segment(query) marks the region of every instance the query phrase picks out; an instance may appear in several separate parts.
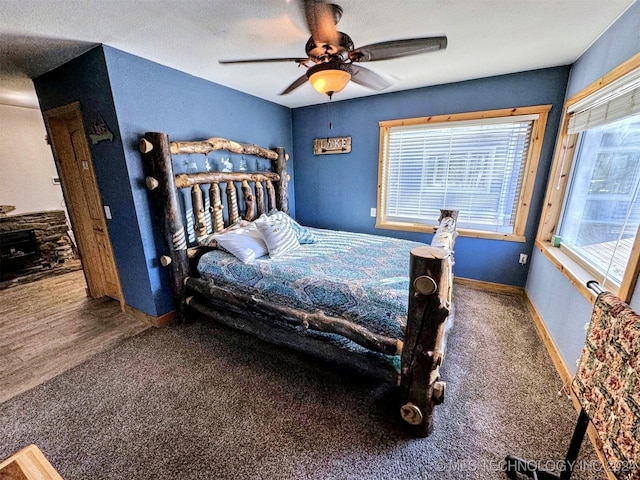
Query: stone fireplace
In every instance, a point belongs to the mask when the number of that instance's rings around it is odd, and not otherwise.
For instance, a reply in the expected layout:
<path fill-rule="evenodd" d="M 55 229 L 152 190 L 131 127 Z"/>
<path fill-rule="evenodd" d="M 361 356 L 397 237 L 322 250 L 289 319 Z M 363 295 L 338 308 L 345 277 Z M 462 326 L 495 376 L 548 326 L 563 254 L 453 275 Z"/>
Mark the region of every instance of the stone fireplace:
<path fill-rule="evenodd" d="M 43 277 L 77 270 L 82 268 L 73 242 L 68 232 L 69 228 L 64 211 L 57 210 L 0 217 L 0 289 L 7 288 L 18 284 L 37 280 Z"/>

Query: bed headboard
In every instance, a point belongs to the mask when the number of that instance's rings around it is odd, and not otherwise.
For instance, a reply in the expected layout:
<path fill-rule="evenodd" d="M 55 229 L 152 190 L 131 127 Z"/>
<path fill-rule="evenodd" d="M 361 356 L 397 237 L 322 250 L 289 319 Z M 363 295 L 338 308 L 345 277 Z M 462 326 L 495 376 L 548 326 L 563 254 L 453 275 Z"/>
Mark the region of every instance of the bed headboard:
<path fill-rule="evenodd" d="M 189 265 L 187 250 L 189 245 L 188 232 L 193 231 L 196 237 L 219 231 L 241 219 L 250 221 L 274 208 L 289 213 L 288 188 L 289 176 L 286 169 L 288 155 L 282 147 L 268 149 L 251 144 L 244 144 L 217 137 L 199 141 L 170 141 L 167 133 L 147 132 L 139 141 L 146 174 L 146 184 L 156 202 L 158 212 L 163 218 L 163 235 L 167 254 L 159 258 L 162 266 L 171 266 L 173 289 L 177 307 L 181 303 L 180 299 L 184 280 L 188 275 Z M 235 172 L 212 171 L 175 174 L 173 157 L 177 155 L 201 154 L 205 156 L 214 151 L 221 151 L 266 159 L 272 162 L 272 171 L 251 172 L 247 171 Z M 181 189 L 189 189 L 189 194 L 181 198 Z"/>

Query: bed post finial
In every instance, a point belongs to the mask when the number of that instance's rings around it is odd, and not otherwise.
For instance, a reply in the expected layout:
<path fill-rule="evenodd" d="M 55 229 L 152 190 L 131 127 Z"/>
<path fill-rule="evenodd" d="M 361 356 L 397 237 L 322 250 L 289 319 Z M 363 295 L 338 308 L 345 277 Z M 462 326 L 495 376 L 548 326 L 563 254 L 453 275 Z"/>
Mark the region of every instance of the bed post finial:
<path fill-rule="evenodd" d="M 168 134 L 157 132 L 147 132 L 139 143 L 146 148 L 141 148 L 143 161 L 147 174 L 157 180 L 158 186 L 148 193 L 155 199 L 157 208 L 154 216 L 163 227 L 163 233 L 165 248 L 172 261 L 167 264 L 171 271 L 172 289 L 178 318 L 183 319 L 183 311 L 182 300 L 184 288 L 184 278 L 188 276 L 188 268 L 187 247 L 181 209 L 175 185 L 175 178 L 169 144 Z"/>
<path fill-rule="evenodd" d="M 455 221 L 457 221 L 459 210 L 455 209 L 450 209 L 442 208 L 444 209 L 440 209 L 440 218 L 439 216 L 438 222 L 442 221 L 442 219 L 449 217 L 450 217 Z"/>
<path fill-rule="evenodd" d="M 289 176 L 287 172 L 287 161 L 289 157 L 284 148 L 282 147 L 277 147 L 273 150 L 278 153 L 278 157 L 274 162 L 276 172 L 281 179 L 276 182 L 277 198 L 277 208 L 282 211 L 288 214 L 289 213 L 288 190 L 288 186 Z"/>

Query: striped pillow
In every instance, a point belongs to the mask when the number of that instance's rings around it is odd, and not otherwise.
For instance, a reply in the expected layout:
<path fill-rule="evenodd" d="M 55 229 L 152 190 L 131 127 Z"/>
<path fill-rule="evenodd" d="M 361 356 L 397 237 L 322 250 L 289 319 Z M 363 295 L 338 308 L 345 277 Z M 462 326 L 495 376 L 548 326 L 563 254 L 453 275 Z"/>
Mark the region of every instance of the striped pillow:
<path fill-rule="evenodd" d="M 284 217 L 288 220 L 292 227 L 300 244 L 311 244 L 316 242 L 317 240 L 314 234 L 309 230 L 301 225 L 288 215 L 285 213 L 276 209 L 272 209 L 268 214 L 269 217 L 273 216 L 277 217 L 280 216 Z"/>
<path fill-rule="evenodd" d="M 299 248 L 300 244 L 292 227 L 288 219 L 282 216 L 268 216 L 263 213 L 254 223 L 262 235 L 267 247 L 270 257 L 277 257 L 295 249 Z"/>

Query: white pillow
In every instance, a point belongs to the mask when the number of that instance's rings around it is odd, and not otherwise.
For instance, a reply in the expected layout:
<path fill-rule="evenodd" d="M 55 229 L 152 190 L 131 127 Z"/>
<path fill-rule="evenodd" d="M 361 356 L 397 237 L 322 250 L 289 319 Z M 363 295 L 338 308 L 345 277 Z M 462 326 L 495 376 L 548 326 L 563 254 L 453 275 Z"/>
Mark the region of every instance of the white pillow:
<path fill-rule="evenodd" d="M 238 228 L 248 226 L 250 222 L 243 220 L 238 220 L 233 224 L 218 232 L 212 233 L 207 234 L 203 236 L 197 238 L 197 242 L 200 247 L 218 248 L 217 242 L 215 236 L 234 230 Z"/>
<path fill-rule="evenodd" d="M 288 252 L 299 248 L 300 244 L 292 227 L 288 219 L 282 216 L 269 216 L 262 214 L 254 223 L 260 232 L 266 244 L 270 256 L 275 257 L 280 256 Z"/>
<path fill-rule="evenodd" d="M 236 257 L 244 263 L 249 263 L 258 258 L 267 254 L 268 252 L 267 246 L 255 224 L 250 224 L 247 226 L 234 229 L 230 231 L 213 235 L 218 245 Z"/>

